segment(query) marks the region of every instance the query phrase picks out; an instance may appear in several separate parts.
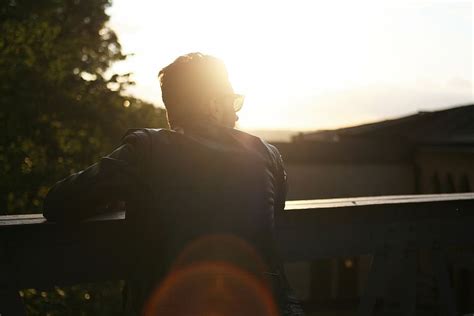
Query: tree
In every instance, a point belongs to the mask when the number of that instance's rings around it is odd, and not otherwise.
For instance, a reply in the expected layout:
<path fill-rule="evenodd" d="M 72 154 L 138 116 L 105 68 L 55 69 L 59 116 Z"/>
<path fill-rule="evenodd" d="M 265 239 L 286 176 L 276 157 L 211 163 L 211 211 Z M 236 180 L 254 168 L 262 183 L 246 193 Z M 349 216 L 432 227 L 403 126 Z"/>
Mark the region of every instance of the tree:
<path fill-rule="evenodd" d="M 167 127 L 164 111 L 140 100 L 122 95 L 124 90 L 131 83 L 130 74 L 106 76 L 106 72 L 112 63 L 127 58 L 122 54 L 120 44 L 115 33 L 106 24 L 109 17 L 104 12 L 111 2 L 106 0 L 46 0 L 41 1 L 11 0 L 0 8 L 0 124 L 2 131 L 0 142 L 0 214 L 41 212 L 41 204 L 49 186 L 59 179 L 90 164 L 118 144 L 123 133 L 130 127 Z"/>
<path fill-rule="evenodd" d="M 108 20 L 105 10 L 111 3 L 106 0 L 10 0 L 0 6 L 0 124 L 2 133 L 0 140 L 0 214 L 29 213 L 40 212 L 43 199 L 51 185 L 58 180 L 89 165 L 119 144 L 121 135 L 130 127 L 167 127 L 164 110 L 155 108 L 151 104 L 123 95 L 124 89 L 132 83 L 129 74 L 107 77 L 106 72 L 112 63 L 125 59 L 116 35 L 106 24 Z M 111 282 L 100 285 L 82 285 L 45 291 L 30 289 L 21 291 L 30 315 L 118 315 L 121 305 L 121 282 Z"/>

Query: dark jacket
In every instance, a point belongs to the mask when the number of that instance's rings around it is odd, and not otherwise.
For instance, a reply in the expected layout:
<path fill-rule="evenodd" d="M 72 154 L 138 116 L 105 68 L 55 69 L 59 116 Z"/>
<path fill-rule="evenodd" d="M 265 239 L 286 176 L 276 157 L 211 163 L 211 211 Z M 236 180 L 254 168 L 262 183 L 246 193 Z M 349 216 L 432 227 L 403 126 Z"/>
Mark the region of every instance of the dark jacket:
<path fill-rule="evenodd" d="M 284 209 L 287 187 L 286 174 L 278 149 L 259 138 L 237 130 L 212 125 L 202 126 L 198 125 L 179 132 L 162 129 L 141 129 L 129 131 L 124 137 L 121 146 L 92 166 L 59 182 L 49 191 L 44 204 L 44 215 L 48 220 L 61 222 L 76 221 L 96 214 L 99 207 L 113 201 L 125 201 L 127 210 L 126 217 L 139 237 L 141 250 L 133 254 L 136 258 L 135 270 L 127 284 L 127 309 L 138 314 L 155 286 L 165 277 L 185 247 L 199 238 L 212 235 L 235 236 L 256 250 L 265 266 L 264 271 L 251 263 L 243 263 L 234 258 L 216 258 L 232 261 L 268 284 L 281 313 L 287 315 L 299 315 L 298 304 L 292 304 L 288 285 L 275 244 L 275 219 Z M 208 260 L 215 259 L 215 254 L 208 253 Z"/>

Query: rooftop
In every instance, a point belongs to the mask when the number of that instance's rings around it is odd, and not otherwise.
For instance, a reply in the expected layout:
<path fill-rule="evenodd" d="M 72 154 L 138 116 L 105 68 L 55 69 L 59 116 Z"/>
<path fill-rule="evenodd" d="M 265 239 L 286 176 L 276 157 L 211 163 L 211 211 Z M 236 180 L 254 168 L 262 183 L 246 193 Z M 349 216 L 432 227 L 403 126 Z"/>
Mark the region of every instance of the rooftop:
<path fill-rule="evenodd" d="M 360 139 L 377 141 L 378 140 L 398 140 L 403 142 L 416 143 L 457 144 L 474 144 L 474 104 L 470 104 L 437 111 L 420 111 L 415 114 L 403 117 L 350 127 L 331 130 L 324 130 L 308 133 L 302 133 L 294 137 L 292 141 L 311 141 L 338 142 L 344 140 L 355 140 Z"/>

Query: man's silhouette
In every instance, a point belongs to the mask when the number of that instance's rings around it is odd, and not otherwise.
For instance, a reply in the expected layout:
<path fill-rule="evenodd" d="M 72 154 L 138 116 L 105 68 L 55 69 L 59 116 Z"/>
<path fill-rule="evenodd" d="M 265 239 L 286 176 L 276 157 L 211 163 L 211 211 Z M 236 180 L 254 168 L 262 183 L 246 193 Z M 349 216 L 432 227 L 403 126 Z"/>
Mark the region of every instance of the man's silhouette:
<path fill-rule="evenodd" d="M 291 297 L 289 287 L 275 245 L 275 219 L 284 209 L 287 188 L 286 175 L 278 149 L 259 138 L 234 129 L 238 111 L 242 105 L 243 97 L 234 93 L 224 64 L 217 58 L 199 53 L 192 53 L 178 58 L 159 73 L 163 99 L 171 129 L 138 129 L 130 131 L 124 136 L 121 146 L 92 166 L 57 183 L 49 192 L 44 203 L 44 215 L 48 220 L 62 222 L 77 221 L 96 214 L 98 207 L 116 201 L 124 201 L 126 205 L 126 218 L 137 243 L 135 251 L 129 254 L 136 260 L 131 278 L 127 282 L 127 309 L 132 314 L 139 314 L 145 306 L 148 314 L 173 315 L 302 315 L 300 307 Z"/>

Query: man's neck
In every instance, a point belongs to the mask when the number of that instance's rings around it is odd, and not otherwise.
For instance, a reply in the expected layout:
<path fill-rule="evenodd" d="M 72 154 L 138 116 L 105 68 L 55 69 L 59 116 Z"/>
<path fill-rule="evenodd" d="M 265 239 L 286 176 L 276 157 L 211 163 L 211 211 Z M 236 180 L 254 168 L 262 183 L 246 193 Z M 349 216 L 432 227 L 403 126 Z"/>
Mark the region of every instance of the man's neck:
<path fill-rule="evenodd" d="M 213 121 L 209 120 L 210 121 L 196 121 L 188 123 L 182 124 L 175 124 L 173 128 L 172 129 L 177 132 L 181 131 L 196 130 L 205 130 L 222 128 L 226 128 L 226 127 Z"/>

